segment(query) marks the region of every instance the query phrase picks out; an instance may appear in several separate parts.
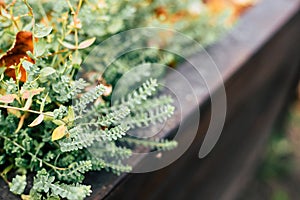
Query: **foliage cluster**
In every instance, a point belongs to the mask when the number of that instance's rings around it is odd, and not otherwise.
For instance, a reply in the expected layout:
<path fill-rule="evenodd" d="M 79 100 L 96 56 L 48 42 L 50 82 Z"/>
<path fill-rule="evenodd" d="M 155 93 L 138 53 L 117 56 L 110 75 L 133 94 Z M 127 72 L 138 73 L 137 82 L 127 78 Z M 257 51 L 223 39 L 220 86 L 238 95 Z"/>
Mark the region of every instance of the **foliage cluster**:
<path fill-rule="evenodd" d="M 0 130 L 0 174 L 10 187 L 11 192 L 21 195 L 22 199 L 83 199 L 90 195 L 92 187 L 82 184 L 85 173 L 94 170 L 98 171 L 107 170 L 117 174 L 130 171 L 131 167 L 122 163 L 123 160 L 129 158 L 135 145 L 140 145 L 161 150 L 169 150 L 176 147 L 176 142 L 154 138 L 147 140 L 138 139 L 127 135 L 128 130 L 162 122 L 173 115 L 172 97 L 166 96 L 155 97 L 159 90 L 157 80 L 150 77 L 161 77 L 165 71 L 159 71 L 155 74 L 145 75 L 147 71 L 151 69 L 152 63 L 172 64 L 177 56 L 151 49 L 141 52 L 132 52 L 123 56 L 104 70 L 99 66 L 95 68 L 82 68 L 83 61 L 94 47 L 113 35 L 132 28 L 150 26 L 172 28 L 184 33 L 206 45 L 216 40 L 228 27 L 225 22 L 229 12 L 213 13 L 202 1 L 146 0 L 142 1 L 138 0 L 119 1 L 115 0 L 69 0 L 59 1 L 37 0 L 0 0 Z M 111 93 L 120 77 L 134 67 L 144 63 L 143 78 L 132 77 L 138 79 L 127 85 L 136 89 L 131 92 L 124 90 L 119 94 L 123 97 L 111 104 Z M 99 58 L 105 65 L 105 57 L 113 50 L 108 46 L 103 46 L 103 56 Z M 183 48 L 186 44 L 177 41 L 169 43 L 175 48 Z M 35 174 L 33 184 L 29 189 L 27 184 L 30 173 Z M 85 79 L 76 77 L 79 72 L 86 75 Z"/>

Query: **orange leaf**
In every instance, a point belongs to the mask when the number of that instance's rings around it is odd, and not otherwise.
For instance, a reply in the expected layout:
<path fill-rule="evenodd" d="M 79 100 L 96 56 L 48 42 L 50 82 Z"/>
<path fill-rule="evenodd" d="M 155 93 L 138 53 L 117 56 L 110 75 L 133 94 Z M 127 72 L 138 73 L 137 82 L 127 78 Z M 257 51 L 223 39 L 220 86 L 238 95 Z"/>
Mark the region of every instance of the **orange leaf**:
<path fill-rule="evenodd" d="M 5 4 L 4 0 L 0 0 L 0 9 L 1 7 L 5 8 Z M 0 11 L 0 13 L 1 13 L 1 12 Z"/>
<path fill-rule="evenodd" d="M 156 17 L 163 20 L 167 18 L 168 14 L 169 14 L 166 8 L 162 6 L 159 7 L 154 10 L 154 11 L 156 15 Z"/>
<path fill-rule="evenodd" d="M 33 52 L 33 37 L 31 32 L 25 31 L 21 31 L 17 33 L 15 42 L 12 48 L 8 51 L 7 51 L 5 55 L 1 57 L 0 62 L 0 67 L 4 67 L 3 66 L 7 67 L 5 74 L 10 77 L 12 77 L 15 81 L 16 79 L 16 72 L 14 67 L 12 66 L 18 66 L 16 65 L 20 64 L 21 59 L 25 59 L 29 61 L 30 62 L 34 63 L 34 61 L 28 56 L 26 52 L 28 51 Z M 20 76 L 20 81 L 25 83 L 27 79 L 27 75 L 26 71 L 22 65 L 21 65 L 19 70 Z"/>
<path fill-rule="evenodd" d="M 205 0 L 205 4 L 206 3 L 208 7 L 213 13 L 218 14 L 222 12 L 227 9 L 233 10 L 232 11 L 232 13 L 228 21 L 229 24 L 231 24 L 249 8 L 254 5 L 259 1 L 257 0 Z"/>
<path fill-rule="evenodd" d="M 15 132 L 16 133 L 18 133 L 21 129 L 23 127 L 24 121 L 27 116 L 27 114 L 25 114 L 21 116 L 18 126 Z"/>
<path fill-rule="evenodd" d="M 66 133 L 67 127 L 66 129 L 65 125 L 61 125 L 55 129 L 52 134 L 52 141 L 55 141 L 60 139 L 64 137 Z"/>

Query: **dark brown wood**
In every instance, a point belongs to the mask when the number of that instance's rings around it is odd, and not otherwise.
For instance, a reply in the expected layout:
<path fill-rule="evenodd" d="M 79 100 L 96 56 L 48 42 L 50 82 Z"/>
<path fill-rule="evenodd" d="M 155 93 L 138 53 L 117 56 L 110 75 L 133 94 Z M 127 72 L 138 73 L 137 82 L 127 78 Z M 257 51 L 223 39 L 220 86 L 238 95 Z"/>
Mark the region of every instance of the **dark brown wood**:
<path fill-rule="evenodd" d="M 228 112 L 225 127 L 218 143 L 210 155 L 204 159 L 200 160 L 198 154 L 206 130 L 210 120 L 210 108 L 207 102 L 207 94 L 199 93 L 199 105 L 202 109 L 201 114 L 201 121 L 198 135 L 193 144 L 183 156 L 171 165 L 159 171 L 142 174 L 130 174 L 114 180 L 109 188 L 101 189 L 94 188 L 94 193 L 91 199 L 146 199 L 219 199 L 228 200 L 235 199 L 245 186 L 248 180 L 252 175 L 263 151 L 267 139 L 276 119 L 292 93 L 299 78 L 300 54 L 300 1 L 296 0 L 265 0 L 247 13 L 233 32 L 207 50 L 217 64 L 225 80 L 228 103 Z M 186 62 L 178 70 L 185 75 L 194 86 L 202 84 L 201 79 Z M 199 54 L 193 57 L 195 62 L 208 62 L 203 55 Z M 176 83 L 169 74 L 168 79 Z M 94 181 L 101 180 L 101 175 Z M 189 134 L 188 128 L 185 133 Z M 185 120 L 189 120 L 188 115 Z"/>

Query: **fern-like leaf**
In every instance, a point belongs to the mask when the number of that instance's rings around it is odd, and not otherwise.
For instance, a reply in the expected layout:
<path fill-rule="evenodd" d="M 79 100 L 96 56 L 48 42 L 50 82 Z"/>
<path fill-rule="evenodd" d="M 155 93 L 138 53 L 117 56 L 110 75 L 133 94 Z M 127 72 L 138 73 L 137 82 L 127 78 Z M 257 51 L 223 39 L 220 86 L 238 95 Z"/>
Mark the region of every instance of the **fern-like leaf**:
<path fill-rule="evenodd" d="M 55 182 L 55 177 L 50 175 L 49 174 L 45 169 L 43 169 L 39 171 L 34 179 L 34 181 L 33 186 L 30 192 L 31 197 L 35 200 L 36 198 L 42 196 L 38 194 L 47 194 L 48 196 L 53 195 L 59 196 L 66 199 L 73 200 L 82 200 L 91 194 L 91 187 L 89 186 L 78 184 L 73 185 L 69 185 L 57 182 Z"/>
<path fill-rule="evenodd" d="M 175 108 L 174 107 L 169 105 L 165 105 L 154 109 L 152 110 L 145 111 L 134 113 L 134 115 L 126 118 L 125 123 L 129 125 L 132 128 L 139 127 L 148 126 L 151 124 L 161 123 L 165 121 L 173 115 L 174 113 Z"/>
<path fill-rule="evenodd" d="M 157 80 L 155 79 L 151 79 L 149 80 L 142 84 L 143 85 L 136 90 L 135 90 L 131 93 L 125 97 L 121 98 L 121 100 L 114 102 L 118 105 L 119 103 L 120 105 L 129 107 L 130 110 L 136 106 L 140 105 L 143 101 L 147 100 L 147 98 L 151 96 L 155 93 L 156 89 L 158 86 Z"/>
<path fill-rule="evenodd" d="M 157 98 L 148 99 L 140 105 L 135 107 L 131 109 L 131 112 L 134 113 L 139 112 L 152 110 L 156 108 L 168 105 L 171 105 L 173 102 L 173 100 L 171 96 L 170 96 L 162 95 L 164 96 L 155 97 Z"/>
<path fill-rule="evenodd" d="M 70 130 L 69 129 L 70 136 L 59 141 L 59 144 L 62 152 L 67 152 L 82 149 L 88 147 L 92 145 L 95 139 L 95 137 L 94 132 L 90 129 L 84 129 L 80 127 L 75 127 Z"/>
<path fill-rule="evenodd" d="M 97 142 L 99 143 L 95 143 L 88 149 L 89 151 L 92 155 L 92 157 L 96 158 L 105 159 L 124 159 L 128 158 L 132 155 L 132 151 L 130 149 L 123 147 L 118 146 L 113 142 L 107 142 L 109 143 L 103 142 Z"/>
<path fill-rule="evenodd" d="M 108 126 L 116 124 L 126 117 L 130 114 L 130 110 L 126 107 L 122 107 L 118 110 L 114 111 L 110 113 L 105 116 L 103 116 L 99 118 L 98 123 L 102 126 Z"/>
<path fill-rule="evenodd" d="M 98 98 L 104 93 L 106 89 L 104 85 L 99 85 L 84 94 L 80 97 L 80 100 L 76 102 L 74 107 L 74 111 L 80 114 L 82 114 L 83 110 L 87 107 L 87 105 L 93 102 Z"/>
<path fill-rule="evenodd" d="M 133 138 L 129 137 L 125 137 L 127 138 L 123 138 L 119 141 L 124 142 L 130 145 L 140 145 L 146 147 L 148 147 L 152 149 L 156 149 L 164 151 L 169 150 L 171 150 L 177 147 L 178 143 L 175 141 L 174 140 L 170 141 L 162 139 L 156 138 L 158 139 L 153 139 L 149 140 Z"/>
<path fill-rule="evenodd" d="M 58 176 L 59 179 L 68 182 L 82 182 L 84 178 L 84 174 L 92 169 L 92 165 L 91 161 L 78 161 L 80 162 L 76 162 L 70 165 L 68 169 L 64 171 L 58 171 L 59 175 Z"/>
<path fill-rule="evenodd" d="M 101 130 L 99 135 L 98 133 L 98 137 L 96 137 L 96 140 L 101 141 L 111 141 L 116 140 L 125 136 L 127 131 L 129 130 L 129 126 L 128 126 L 125 124 L 121 124 L 117 126 L 109 129 Z"/>
<path fill-rule="evenodd" d="M 99 171 L 103 169 L 106 169 L 107 171 L 111 171 L 116 174 L 119 175 L 122 173 L 127 173 L 131 171 L 132 169 L 132 167 L 128 165 L 124 165 L 120 162 L 122 161 L 111 162 L 113 161 L 107 161 L 107 162 L 102 159 L 93 159 L 92 162 L 93 167 L 92 167 L 94 171 Z"/>

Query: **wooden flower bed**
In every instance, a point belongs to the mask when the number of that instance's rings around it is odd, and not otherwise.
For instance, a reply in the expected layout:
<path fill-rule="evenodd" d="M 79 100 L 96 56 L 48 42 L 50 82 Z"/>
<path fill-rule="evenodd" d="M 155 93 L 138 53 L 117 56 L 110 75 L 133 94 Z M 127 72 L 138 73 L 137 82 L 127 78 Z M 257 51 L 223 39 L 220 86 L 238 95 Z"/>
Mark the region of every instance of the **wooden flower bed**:
<path fill-rule="evenodd" d="M 260 158 L 271 130 L 278 117 L 293 94 L 296 84 L 299 78 L 300 66 L 300 0 L 264 0 L 243 16 L 238 25 L 227 36 L 217 43 L 206 49 L 216 63 L 224 79 L 227 98 L 227 113 L 225 126 L 219 141 L 211 153 L 205 159 L 199 159 L 198 154 L 210 121 L 211 113 L 209 100 L 207 91 L 197 93 L 198 101 L 201 112 L 200 125 L 197 136 L 192 145 L 185 154 L 169 166 L 155 172 L 136 174 L 127 174 L 119 177 L 106 173 L 90 173 L 87 178 L 87 182 L 93 184 L 93 194 L 89 199 L 208 199 L 217 199 L 230 200 L 237 197 L 251 177 Z M 184 63 L 177 69 L 180 73 L 186 76 L 193 87 L 202 91 L 203 85 L 201 77 L 192 70 L 189 63 Z M 0 184 L 1 191 L 0 199 L 17 199 L 8 191 L 7 187 L 1 179 Z M 173 131 L 179 126 L 180 118 L 175 118 L 165 130 L 164 135 L 171 136 Z M 187 104 L 182 104 L 181 109 L 186 110 L 184 121 L 189 122 L 189 114 L 193 113 L 196 108 L 192 108 Z M 211 63 L 201 52 L 191 58 L 194 62 Z M 167 81 L 178 84 L 171 73 L 167 75 Z M 215 84 L 215 91 L 217 96 L 220 82 Z M 187 128 L 183 131 L 187 134 L 191 131 Z M 183 89 L 179 90 L 185 95 Z"/>

